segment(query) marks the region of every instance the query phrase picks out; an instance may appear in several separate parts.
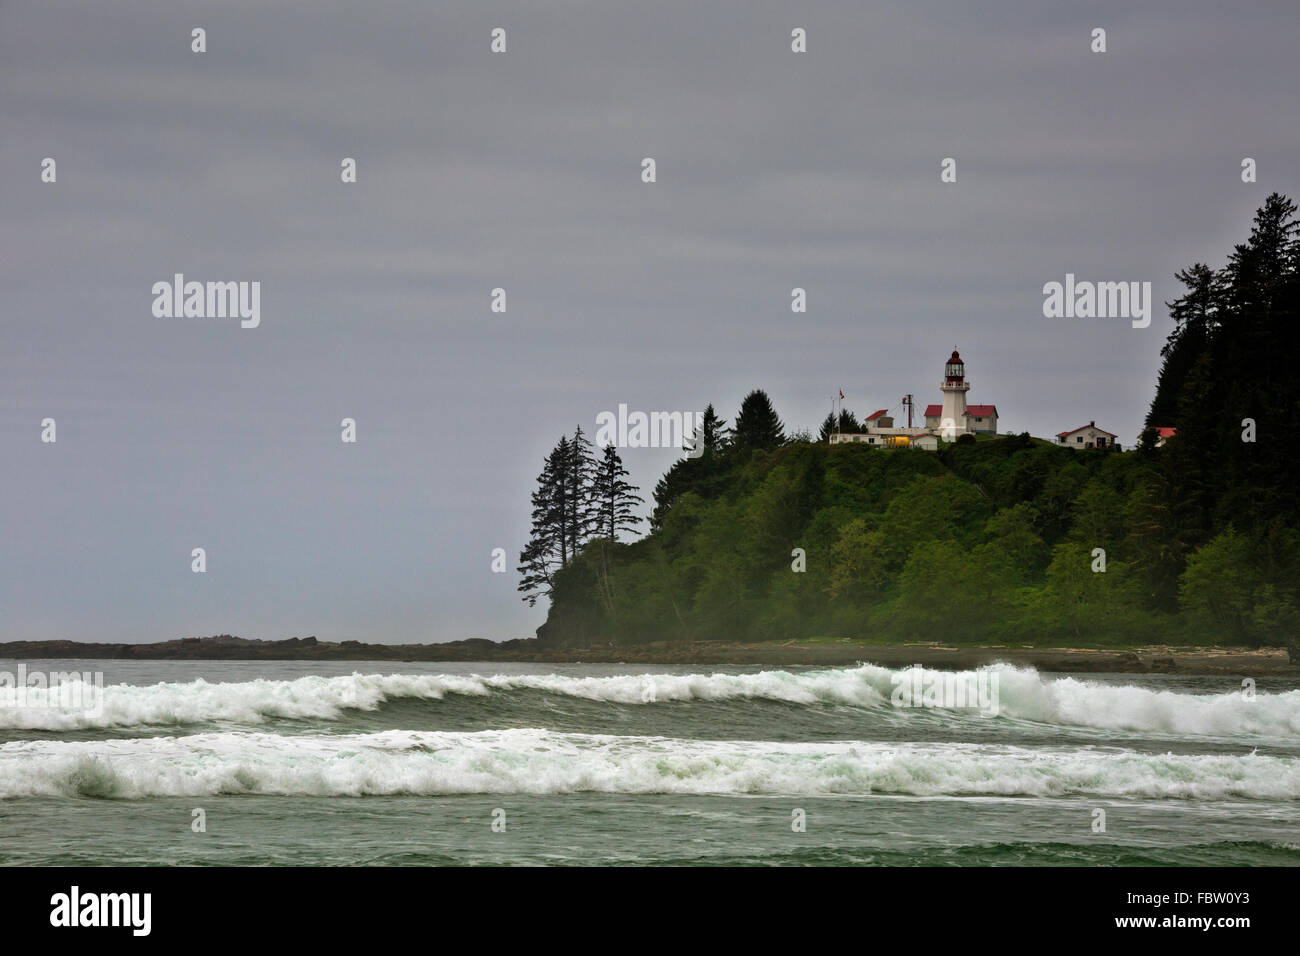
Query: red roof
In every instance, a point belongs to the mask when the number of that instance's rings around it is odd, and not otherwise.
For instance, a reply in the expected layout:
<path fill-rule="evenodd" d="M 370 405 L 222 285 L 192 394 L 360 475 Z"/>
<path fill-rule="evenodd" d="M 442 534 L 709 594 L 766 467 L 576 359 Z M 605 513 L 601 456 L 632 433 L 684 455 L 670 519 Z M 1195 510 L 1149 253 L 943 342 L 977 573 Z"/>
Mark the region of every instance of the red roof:
<path fill-rule="evenodd" d="M 1169 438 L 1174 436 L 1176 432 L 1176 427 L 1157 427 L 1156 430 L 1160 438 Z"/>
<path fill-rule="evenodd" d="M 866 418 L 866 421 L 873 421 L 886 414 L 887 409 L 880 409 L 875 412 Z"/>
<path fill-rule="evenodd" d="M 992 417 L 997 415 L 996 405 L 967 405 L 967 414 L 978 417 Z M 937 404 L 927 405 L 924 413 L 925 417 L 940 417 L 942 413 L 942 406 Z"/>

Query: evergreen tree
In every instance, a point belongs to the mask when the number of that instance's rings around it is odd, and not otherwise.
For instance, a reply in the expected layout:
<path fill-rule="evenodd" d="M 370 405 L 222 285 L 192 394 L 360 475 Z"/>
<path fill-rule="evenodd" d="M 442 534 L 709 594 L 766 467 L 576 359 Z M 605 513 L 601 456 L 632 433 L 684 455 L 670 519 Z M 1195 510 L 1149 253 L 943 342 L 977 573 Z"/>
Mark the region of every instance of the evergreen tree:
<path fill-rule="evenodd" d="M 710 403 L 704 411 L 700 430 L 702 434 L 703 450 L 696 458 L 687 457 L 676 461 L 654 487 L 653 496 L 656 506 L 650 518 L 651 530 L 657 528 L 669 508 L 682 494 L 691 491 L 707 496 L 707 486 L 723 472 L 722 455 L 731 445 L 731 431 L 715 412 L 714 406 Z M 694 448 L 693 440 L 684 450 L 691 452 Z"/>
<path fill-rule="evenodd" d="M 822 423 L 819 433 L 819 442 L 827 443 L 831 434 L 835 431 L 838 423 L 838 430 L 845 434 L 862 433 L 865 429 L 858 421 L 854 413 L 846 409 L 841 409 L 838 420 L 833 412 L 828 414 Z"/>
<path fill-rule="evenodd" d="M 592 492 L 595 464 L 590 444 L 579 425 L 572 437 L 563 436 L 546 459 L 532 496 L 532 523 L 529 542 L 521 552 L 519 562 L 521 580 L 517 590 L 524 593 L 523 599 L 532 607 L 539 597 L 549 595 L 555 572 L 569 564 L 591 536 L 598 518 Z"/>
<path fill-rule="evenodd" d="M 625 480 L 629 473 L 623 468 L 623 463 L 614 446 L 610 444 L 605 446 L 603 456 L 597 467 L 592 486 L 593 497 L 596 508 L 596 536 L 615 541 L 619 531 L 634 532 L 641 519 L 634 514 L 633 506 L 644 503 L 643 499 L 635 494 L 638 489 Z"/>
<path fill-rule="evenodd" d="M 834 413 L 830 412 L 822 422 L 819 432 L 819 441 L 823 443 L 828 442 L 831 434 L 835 431 L 836 421 Z"/>
<path fill-rule="evenodd" d="M 567 506 L 565 510 L 570 546 L 570 555 L 574 556 L 596 531 L 598 520 L 597 503 L 593 494 L 593 483 L 597 469 L 592 443 L 585 437 L 581 427 L 577 426 L 568 446 L 566 489 Z"/>
<path fill-rule="evenodd" d="M 1223 304 L 1223 285 L 1219 276 L 1203 263 L 1197 263 L 1188 269 L 1176 273 L 1176 277 L 1187 289 L 1186 294 L 1167 305 L 1176 324 L 1161 351 L 1162 361 L 1155 395 L 1146 419 L 1147 428 L 1177 426 L 1178 401 L 1192 368 L 1205 351 L 1209 336 L 1216 327 Z"/>
<path fill-rule="evenodd" d="M 532 518 L 530 540 L 519 556 L 520 583 L 517 590 L 523 593 L 523 600 L 533 607 L 539 597 L 550 595 L 553 573 L 567 564 L 569 553 L 565 522 L 563 518 L 564 506 L 563 484 L 564 468 L 563 462 L 569 455 L 567 438 L 562 438 L 560 442 L 545 459 L 543 469 L 537 478 L 537 486 L 532 495 Z"/>
<path fill-rule="evenodd" d="M 770 450 L 780 446 L 785 441 L 783 425 L 764 390 L 756 389 L 746 396 L 737 415 L 734 436 L 734 447 L 746 451 L 759 449 Z"/>
<path fill-rule="evenodd" d="M 1203 266 L 1180 274 L 1190 293 L 1170 306 L 1184 331 L 1179 340 L 1178 362 L 1186 369 L 1178 382 L 1162 383 L 1157 402 L 1175 402 L 1174 422 L 1150 422 L 1177 426 L 1179 439 L 1167 446 L 1161 459 L 1175 504 L 1174 521 L 1185 549 L 1203 545 L 1217 528 L 1231 522 L 1244 531 L 1257 530 L 1275 515 L 1294 523 L 1300 516 L 1295 495 L 1290 492 L 1295 466 L 1291 437 L 1300 409 L 1300 393 L 1292 387 L 1295 360 L 1300 351 L 1300 277 L 1297 273 L 1300 245 L 1295 202 L 1274 193 L 1257 212 L 1248 241 L 1235 247 L 1226 266 L 1211 282 Z M 1253 419 L 1259 439 L 1253 442 L 1242 441 L 1243 420 Z"/>
<path fill-rule="evenodd" d="M 730 439 L 730 430 L 726 426 L 725 420 L 720 419 L 717 415 L 711 402 L 705 408 L 700 429 L 704 447 L 703 456 L 713 455 L 725 449 Z M 693 450 L 693 443 L 685 450 Z"/>
<path fill-rule="evenodd" d="M 1300 265 L 1300 247 L 1297 243 L 1300 226 L 1296 219 L 1297 206 L 1293 200 L 1274 192 L 1257 212 L 1250 236 L 1246 243 L 1236 245 L 1224 270 L 1224 279 L 1228 292 L 1228 302 L 1231 307 L 1245 312 L 1268 313 L 1281 283 L 1286 277 L 1295 275 Z"/>
<path fill-rule="evenodd" d="M 688 470 L 693 462 L 689 459 L 684 459 L 677 462 L 658 480 L 651 494 L 656 504 L 650 518 L 651 531 L 657 530 L 660 526 L 663 518 L 676 500 L 684 493 L 689 484 Z"/>

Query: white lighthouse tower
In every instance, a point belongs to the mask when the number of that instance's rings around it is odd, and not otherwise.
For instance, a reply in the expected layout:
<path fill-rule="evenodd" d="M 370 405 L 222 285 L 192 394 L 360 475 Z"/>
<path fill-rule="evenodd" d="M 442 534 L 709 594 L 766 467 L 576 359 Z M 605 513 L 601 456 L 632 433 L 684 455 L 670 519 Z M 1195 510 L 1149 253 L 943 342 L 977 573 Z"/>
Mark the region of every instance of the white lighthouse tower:
<path fill-rule="evenodd" d="M 964 376 L 964 362 L 955 348 L 946 364 L 944 381 L 940 387 L 943 394 L 942 412 L 939 424 L 941 436 L 948 440 L 967 432 L 967 413 L 966 394 L 970 387 Z"/>

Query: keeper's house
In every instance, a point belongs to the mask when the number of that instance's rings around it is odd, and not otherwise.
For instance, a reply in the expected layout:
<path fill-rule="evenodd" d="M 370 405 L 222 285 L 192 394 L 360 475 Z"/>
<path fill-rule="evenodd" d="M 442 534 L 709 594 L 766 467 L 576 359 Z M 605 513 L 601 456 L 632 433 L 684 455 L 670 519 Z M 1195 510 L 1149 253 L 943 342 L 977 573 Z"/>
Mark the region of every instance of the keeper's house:
<path fill-rule="evenodd" d="M 1120 447 L 1115 434 L 1099 428 L 1095 425 L 1095 421 L 1090 421 L 1087 425 L 1057 434 L 1057 443 L 1077 450 L 1097 449 L 1119 451 Z"/>

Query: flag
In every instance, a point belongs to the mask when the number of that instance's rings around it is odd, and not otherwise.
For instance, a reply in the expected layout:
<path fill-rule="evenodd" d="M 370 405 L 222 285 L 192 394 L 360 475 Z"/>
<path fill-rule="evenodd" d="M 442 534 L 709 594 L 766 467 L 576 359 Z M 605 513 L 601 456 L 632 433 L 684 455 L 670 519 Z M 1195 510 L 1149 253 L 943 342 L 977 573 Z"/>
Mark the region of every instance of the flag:
<path fill-rule="evenodd" d="M 841 388 L 839 392 L 839 396 L 840 400 L 842 400 L 846 397 Z"/>

